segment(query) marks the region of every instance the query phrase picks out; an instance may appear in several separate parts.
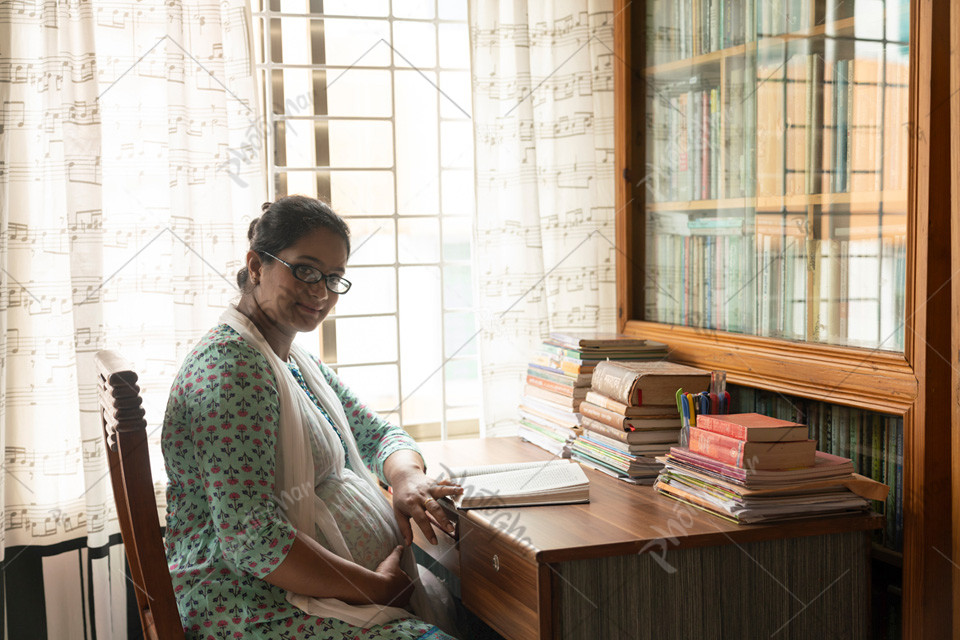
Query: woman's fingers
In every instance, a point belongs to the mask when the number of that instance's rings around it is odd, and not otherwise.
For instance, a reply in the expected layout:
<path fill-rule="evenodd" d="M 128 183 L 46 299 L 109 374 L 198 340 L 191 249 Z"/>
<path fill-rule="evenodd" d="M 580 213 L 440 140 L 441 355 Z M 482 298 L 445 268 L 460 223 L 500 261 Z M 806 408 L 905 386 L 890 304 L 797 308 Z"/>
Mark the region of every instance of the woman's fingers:
<path fill-rule="evenodd" d="M 403 546 L 397 546 L 378 566 L 376 570 L 383 582 L 381 593 L 375 594 L 373 600 L 379 604 L 404 607 L 408 602 L 412 592 L 412 580 L 403 571 L 400 566 L 400 562 Z"/>
<path fill-rule="evenodd" d="M 440 527 L 452 535 L 455 529 L 453 524 L 448 518 L 443 508 L 441 507 L 436 499 L 430 498 L 426 504 L 426 508 L 429 513 L 436 521 Z M 435 539 L 433 544 L 436 544 Z"/>
<path fill-rule="evenodd" d="M 413 541 L 413 532 L 409 521 L 409 517 L 400 510 L 395 507 L 395 516 L 401 533 L 404 539 L 405 546 L 411 545 Z"/>
<path fill-rule="evenodd" d="M 437 544 L 437 539 L 430 520 L 424 507 L 419 505 L 415 505 L 411 510 L 410 515 L 422 531 L 431 544 Z M 427 508 L 435 503 L 435 499 L 431 502 L 427 501 Z"/>

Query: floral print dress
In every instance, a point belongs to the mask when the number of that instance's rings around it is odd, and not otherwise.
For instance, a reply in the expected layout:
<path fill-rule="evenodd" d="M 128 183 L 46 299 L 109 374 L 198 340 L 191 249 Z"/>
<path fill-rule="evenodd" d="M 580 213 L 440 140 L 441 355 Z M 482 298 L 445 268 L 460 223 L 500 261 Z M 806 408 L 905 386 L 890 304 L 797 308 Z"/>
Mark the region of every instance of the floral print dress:
<path fill-rule="evenodd" d="M 227 325 L 219 325 L 206 334 L 187 358 L 172 387 L 163 424 L 162 449 L 169 483 L 167 488 L 166 553 L 181 617 L 188 638 L 217 639 L 238 638 L 287 639 L 450 639 L 442 630 L 413 617 L 367 628 L 355 627 L 336 619 L 310 616 L 286 602 L 286 591 L 263 580 L 285 559 L 295 537 L 295 529 L 279 511 L 274 489 L 279 403 L 275 377 L 264 356 Z M 398 449 L 418 449 L 409 435 L 363 406 L 327 366 L 320 363 L 322 373 L 342 403 L 360 453 L 370 471 L 383 481 L 383 461 Z M 373 570 L 394 545 L 360 525 L 365 510 L 347 500 L 317 493 L 344 524 L 341 528 L 357 563 Z M 293 375 L 319 407 L 319 402 L 291 362 Z M 311 438 L 315 458 L 319 439 Z"/>

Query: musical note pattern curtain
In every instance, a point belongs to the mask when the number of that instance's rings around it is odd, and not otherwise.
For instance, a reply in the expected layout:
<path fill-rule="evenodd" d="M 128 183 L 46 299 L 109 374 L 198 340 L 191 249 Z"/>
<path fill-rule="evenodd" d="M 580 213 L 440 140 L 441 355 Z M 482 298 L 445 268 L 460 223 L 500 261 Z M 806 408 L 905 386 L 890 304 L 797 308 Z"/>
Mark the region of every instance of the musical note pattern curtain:
<path fill-rule="evenodd" d="M 505 435 L 514 432 L 527 364 L 541 340 L 554 330 L 615 330 L 615 299 L 613 81 L 613 16 L 611 0 L 506 1 L 470 3 L 477 184 L 476 246 L 479 304 L 482 314 L 480 351 L 486 435 Z"/>
<path fill-rule="evenodd" d="M 3 610 L 6 633 L 15 638 L 99 639 L 141 637 L 118 533 L 97 408 L 94 354 L 103 348 L 115 348 L 135 364 L 141 376 L 160 515 L 164 510 L 165 475 L 159 449 L 159 428 L 169 386 L 186 352 L 236 294 L 234 276 L 245 250 L 246 226 L 264 199 L 263 130 L 260 122 L 251 52 L 251 25 L 245 0 L 117 0 L 113 2 L 14 0 L 0 3 L 0 352 L 0 442 L 3 446 L 2 493 Z"/>

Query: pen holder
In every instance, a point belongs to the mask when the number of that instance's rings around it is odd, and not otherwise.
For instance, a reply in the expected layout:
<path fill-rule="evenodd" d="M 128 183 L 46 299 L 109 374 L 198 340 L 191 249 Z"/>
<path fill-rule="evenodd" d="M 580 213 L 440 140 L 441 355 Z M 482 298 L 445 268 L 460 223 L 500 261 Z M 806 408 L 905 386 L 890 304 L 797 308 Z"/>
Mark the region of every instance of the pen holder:
<path fill-rule="evenodd" d="M 697 393 L 684 393 L 682 388 L 677 390 L 676 396 L 677 406 L 681 419 L 681 428 L 679 438 L 680 447 L 689 447 L 689 428 L 696 425 L 696 415 L 701 414 L 729 414 L 730 402 L 730 395 L 725 389 L 726 381 L 724 371 L 716 370 L 711 372 L 710 390 Z"/>

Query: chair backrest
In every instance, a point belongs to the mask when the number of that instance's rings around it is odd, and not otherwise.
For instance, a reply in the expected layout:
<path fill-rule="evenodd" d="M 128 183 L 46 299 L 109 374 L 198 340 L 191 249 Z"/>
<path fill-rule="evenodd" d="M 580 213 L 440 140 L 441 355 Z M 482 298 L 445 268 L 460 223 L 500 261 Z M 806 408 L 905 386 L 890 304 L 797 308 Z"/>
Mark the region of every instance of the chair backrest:
<path fill-rule="evenodd" d="M 137 600 L 139 613 L 145 637 L 155 640 L 182 639 L 184 635 L 165 554 L 147 446 L 146 423 L 136 374 L 128 363 L 115 351 L 99 351 L 95 357 L 99 377 L 98 396 L 113 490 L 121 532 Z"/>

